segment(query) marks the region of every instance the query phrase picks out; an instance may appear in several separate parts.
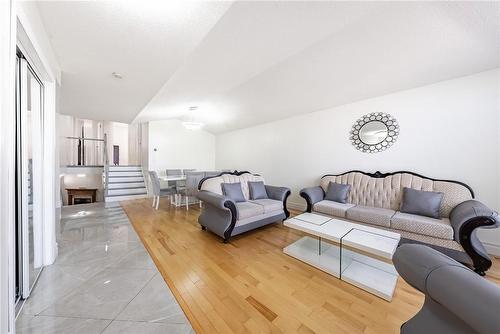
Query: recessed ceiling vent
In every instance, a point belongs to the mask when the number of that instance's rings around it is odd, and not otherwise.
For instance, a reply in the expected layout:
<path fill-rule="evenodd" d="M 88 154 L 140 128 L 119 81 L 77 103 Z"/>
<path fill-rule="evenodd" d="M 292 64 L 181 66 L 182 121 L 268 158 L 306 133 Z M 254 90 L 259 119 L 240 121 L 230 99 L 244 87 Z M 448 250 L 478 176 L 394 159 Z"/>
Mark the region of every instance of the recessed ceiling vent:
<path fill-rule="evenodd" d="M 112 72 L 112 75 L 114 78 L 121 79 L 123 78 L 122 74 L 121 74 L 117 72 Z"/>

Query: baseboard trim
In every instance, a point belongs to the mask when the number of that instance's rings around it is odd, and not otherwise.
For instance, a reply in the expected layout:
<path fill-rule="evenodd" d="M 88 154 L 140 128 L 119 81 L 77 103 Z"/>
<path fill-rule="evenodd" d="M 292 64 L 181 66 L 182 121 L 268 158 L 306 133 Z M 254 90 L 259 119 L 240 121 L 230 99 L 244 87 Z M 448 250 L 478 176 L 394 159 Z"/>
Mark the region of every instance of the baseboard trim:
<path fill-rule="evenodd" d="M 287 203 L 287 207 L 291 209 L 297 210 L 304 211 L 306 210 L 307 206 L 301 203 L 293 202 L 288 201 Z"/>
<path fill-rule="evenodd" d="M 488 253 L 489 254 L 495 256 L 500 256 L 500 245 L 499 245 L 488 243 L 483 242 L 483 244 Z"/>

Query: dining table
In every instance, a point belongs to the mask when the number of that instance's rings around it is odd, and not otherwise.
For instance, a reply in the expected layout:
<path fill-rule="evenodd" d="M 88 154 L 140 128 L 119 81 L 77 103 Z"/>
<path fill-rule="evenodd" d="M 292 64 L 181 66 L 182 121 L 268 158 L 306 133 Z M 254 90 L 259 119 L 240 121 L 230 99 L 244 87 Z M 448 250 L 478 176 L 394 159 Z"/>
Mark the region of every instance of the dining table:
<path fill-rule="evenodd" d="M 158 176 L 160 180 L 169 183 L 167 182 L 181 181 L 185 181 L 186 179 L 186 175 L 172 175 L 166 176 L 168 175 Z M 175 193 L 172 199 L 172 196 L 171 199 L 171 204 L 177 206 L 175 207 L 179 207 L 181 204 L 181 194 Z"/>

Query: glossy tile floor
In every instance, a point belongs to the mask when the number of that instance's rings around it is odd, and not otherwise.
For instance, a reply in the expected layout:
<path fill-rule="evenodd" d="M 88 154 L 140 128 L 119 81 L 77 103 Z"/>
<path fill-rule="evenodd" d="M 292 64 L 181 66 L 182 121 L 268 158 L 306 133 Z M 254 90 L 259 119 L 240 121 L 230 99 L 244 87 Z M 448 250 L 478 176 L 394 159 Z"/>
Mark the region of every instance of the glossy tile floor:
<path fill-rule="evenodd" d="M 59 241 L 59 255 L 55 263 L 44 268 L 32 294 L 25 303 L 16 323 L 17 333 L 123 333 L 193 333 L 191 326 L 138 237 L 121 207 L 110 208 L 106 209 L 102 203 L 64 207 L 61 214 L 61 223 Z"/>

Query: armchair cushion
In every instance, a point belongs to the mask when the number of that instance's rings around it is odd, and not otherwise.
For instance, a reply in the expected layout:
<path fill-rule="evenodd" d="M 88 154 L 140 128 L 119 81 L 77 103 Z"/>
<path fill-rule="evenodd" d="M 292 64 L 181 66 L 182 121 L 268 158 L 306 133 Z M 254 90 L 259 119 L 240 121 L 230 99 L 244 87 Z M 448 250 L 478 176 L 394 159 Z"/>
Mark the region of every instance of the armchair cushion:
<path fill-rule="evenodd" d="M 340 203 L 328 200 L 323 200 L 318 202 L 313 205 L 313 211 L 314 211 L 337 217 L 344 218 L 348 209 L 353 207 L 356 205 L 347 203 L 346 204 L 342 203 Z"/>
<path fill-rule="evenodd" d="M 236 204 L 237 218 L 238 220 L 242 220 L 248 218 L 264 214 L 264 207 L 261 205 L 249 202 L 237 202 Z"/>
<path fill-rule="evenodd" d="M 265 186 L 263 181 L 254 181 L 256 182 L 249 181 L 248 183 L 249 191 L 249 195 L 251 200 L 267 199 L 268 197 Z"/>
<path fill-rule="evenodd" d="M 239 202 L 245 202 L 246 200 L 243 194 L 241 186 L 241 183 L 222 183 L 221 185 L 222 191 L 225 196 L 230 198 L 234 201 L 238 203 Z"/>
<path fill-rule="evenodd" d="M 349 192 L 351 188 L 351 184 L 341 184 L 333 182 L 330 182 L 327 191 L 325 195 L 325 200 L 327 200 L 340 203 L 347 203 L 348 199 Z"/>
<path fill-rule="evenodd" d="M 399 212 L 396 213 L 391 220 L 391 227 L 400 230 L 444 239 L 453 240 L 454 232 L 449 220 L 446 218 L 438 219 L 417 215 Z"/>
<path fill-rule="evenodd" d="M 403 192 L 403 197 L 401 205 L 400 211 L 404 213 L 419 215 L 439 219 L 440 217 L 440 211 L 442 200 L 443 202 L 444 193 L 440 192 L 425 191 L 417 190 L 406 187 L 404 187 Z"/>

